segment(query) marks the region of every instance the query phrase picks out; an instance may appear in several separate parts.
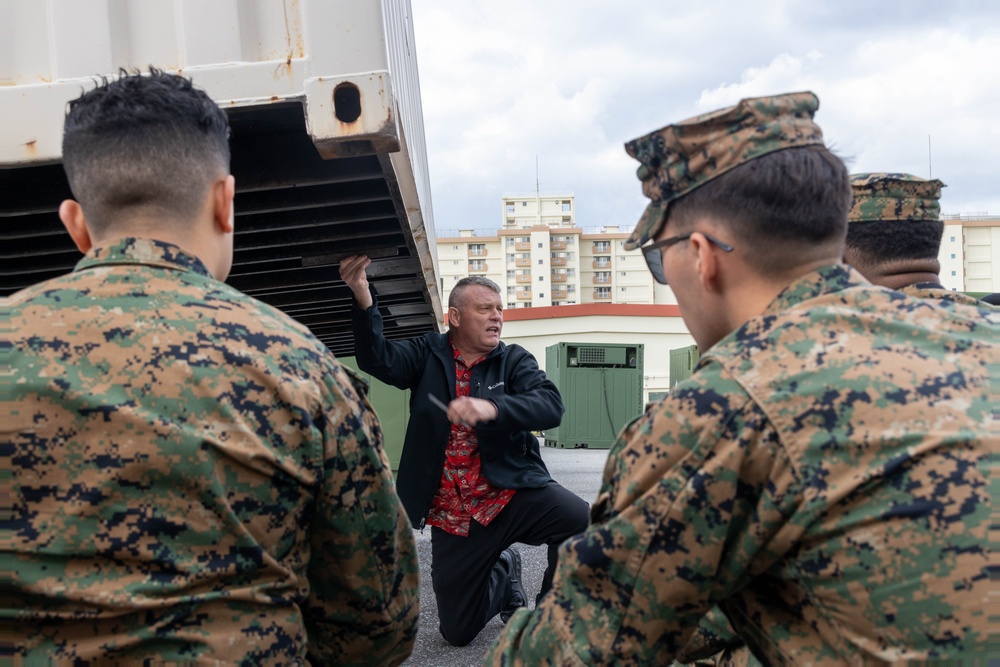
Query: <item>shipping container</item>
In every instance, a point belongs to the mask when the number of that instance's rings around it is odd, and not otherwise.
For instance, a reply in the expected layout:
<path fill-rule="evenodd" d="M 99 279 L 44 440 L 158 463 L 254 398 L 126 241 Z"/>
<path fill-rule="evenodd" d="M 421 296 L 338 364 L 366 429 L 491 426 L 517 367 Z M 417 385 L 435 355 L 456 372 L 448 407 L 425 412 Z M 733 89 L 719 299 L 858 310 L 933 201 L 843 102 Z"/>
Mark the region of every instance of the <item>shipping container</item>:
<path fill-rule="evenodd" d="M 369 272 L 385 321 L 387 338 L 398 339 L 443 329 L 443 317 L 438 288 L 434 230 L 412 21 L 408 0 L 3 0 L 0 21 L 4 47 L 0 61 L 0 178 L 2 182 L 2 295 L 71 270 L 80 256 L 56 216 L 61 201 L 72 196 L 60 163 L 62 125 L 67 103 L 94 85 L 95 77 L 154 67 L 188 76 L 227 111 L 232 127 L 232 170 L 237 182 L 235 260 L 229 284 L 278 307 L 305 324 L 338 355 L 349 356 L 355 351 L 349 321 L 350 292 L 337 276 L 340 257 L 365 252 L 375 258 Z"/>

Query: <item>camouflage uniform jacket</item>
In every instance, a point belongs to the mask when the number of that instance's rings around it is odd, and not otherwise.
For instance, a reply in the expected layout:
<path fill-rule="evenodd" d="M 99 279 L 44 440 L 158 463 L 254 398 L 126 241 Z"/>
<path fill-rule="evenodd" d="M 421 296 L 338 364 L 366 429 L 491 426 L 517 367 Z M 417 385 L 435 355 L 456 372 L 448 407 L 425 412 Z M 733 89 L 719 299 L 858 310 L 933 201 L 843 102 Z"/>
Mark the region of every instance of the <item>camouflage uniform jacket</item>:
<path fill-rule="evenodd" d="M 929 282 L 910 285 L 900 288 L 898 291 L 913 297 L 925 299 L 935 299 L 944 302 L 944 304 L 957 303 L 972 306 L 990 311 L 996 308 L 990 304 L 978 300 L 971 296 L 961 292 L 950 290 L 937 283 Z"/>
<path fill-rule="evenodd" d="M 364 395 L 365 387 L 308 330 L 282 313 L 212 278 L 202 262 L 175 246 L 146 239 L 126 239 L 92 249 L 72 273 L 23 290 L 10 298 L 12 394 L 6 392 L 1 443 L 6 479 L 2 568 L 6 578 L 0 598 L 0 654 L 19 656 L 28 664 L 95 660 L 101 664 L 179 661 L 188 664 L 391 664 L 403 661 L 413 647 L 418 611 L 418 566 L 411 527 L 394 490 L 376 419 Z"/>
<path fill-rule="evenodd" d="M 983 322 L 979 310 L 956 305 L 949 309 L 871 285 L 846 266 L 830 266 L 804 276 L 785 289 L 765 310 L 711 348 L 700 360 L 696 373 L 624 429 L 610 453 L 589 529 L 562 544 L 552 590 L 533 612 L 517 611 L 491 649 L 487 665 L 670 664 L 713 603 L 723 610 L 737 632 L 764 662 L 799 665 L 979 655 L 986 651 L 989 495 L 986 458 L 998 439 L 990 424 L 996 396 L 990 396 L 989 374 L 1000 371 L 997 320 Z"/>

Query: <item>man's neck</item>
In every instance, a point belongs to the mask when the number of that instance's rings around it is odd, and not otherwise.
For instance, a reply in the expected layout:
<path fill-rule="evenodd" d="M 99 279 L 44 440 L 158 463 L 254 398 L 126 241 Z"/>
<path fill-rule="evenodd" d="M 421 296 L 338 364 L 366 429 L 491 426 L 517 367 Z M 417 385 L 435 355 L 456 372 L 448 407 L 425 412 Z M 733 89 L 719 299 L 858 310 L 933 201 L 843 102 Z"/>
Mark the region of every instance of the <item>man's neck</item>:
<path fill-rule="evenodd" d="M 878 274 L 870 280 L 875 284 L 894 289 L 900 289 L 907 286 L 920 283 L 939 283 L 940 262 L 935 259 L 924 259 L 920 260 L 906 260 L 888 263 L 878 268 Z"/>

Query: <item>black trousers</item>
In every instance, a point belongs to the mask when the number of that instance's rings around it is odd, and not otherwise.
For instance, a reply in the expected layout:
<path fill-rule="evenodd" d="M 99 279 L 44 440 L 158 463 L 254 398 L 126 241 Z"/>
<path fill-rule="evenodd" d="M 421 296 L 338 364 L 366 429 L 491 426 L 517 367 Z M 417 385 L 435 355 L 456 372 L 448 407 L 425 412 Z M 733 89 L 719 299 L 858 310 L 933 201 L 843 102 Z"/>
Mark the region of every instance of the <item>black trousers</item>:
<path fill-rule="evenodd" d="M 542 489 L 519 489 L 500 513 L 486 527 L 472 520 L 468 536 L 456 536 L 432 526 L 432 583 L 437 603 L 441 633 L 448 642 L 456 646 L 465 646 L 475 638 L 488 621 L 502 610 L 509 590 L 507 571 L 498 561 L 501 552 L 516 542 L 532 545 L 548 544 L 548 561 L 537 600 L 551 588 L 559 544 L 566 539 L 581 532 L 587 527 L 589 519 L 589 504 L 555 482 L 550 482 Z"/>

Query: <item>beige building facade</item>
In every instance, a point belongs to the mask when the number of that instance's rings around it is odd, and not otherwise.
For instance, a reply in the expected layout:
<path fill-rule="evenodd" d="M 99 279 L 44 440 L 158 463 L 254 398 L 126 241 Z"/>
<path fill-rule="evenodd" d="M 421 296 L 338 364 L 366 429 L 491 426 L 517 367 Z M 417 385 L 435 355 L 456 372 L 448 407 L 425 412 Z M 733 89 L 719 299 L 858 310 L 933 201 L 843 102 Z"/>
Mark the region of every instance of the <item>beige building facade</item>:
<path fill-rule="evenodd" d="M 988 293 L 1000 292 L 1000 217 L 985 214 L 947 214 L 943 216 L 945 226 L 939 256 L 941 267 L 940 276 L 942 285 L 952 290 Z"/>
<path fill-rule="evenodd" d="M 504 196 L 501 201 L 501 218 L 499 227 L 483 230 L 474 228 L 439 231 L 437 241 L 440 286 L 445 304 L 454 284 L 466 275 L 483 275 L 495 281 L 501 288 L 507 309 L 603 303 L 624 304 L 676 304 L 672 292 L 667 288 L 655 284 L 639 251 L 625 251 L 623 246 L 630 232 L 613 225 L 587 230 L 576 226 L 574 198 L 572 194 L 534 195 Z"/>

